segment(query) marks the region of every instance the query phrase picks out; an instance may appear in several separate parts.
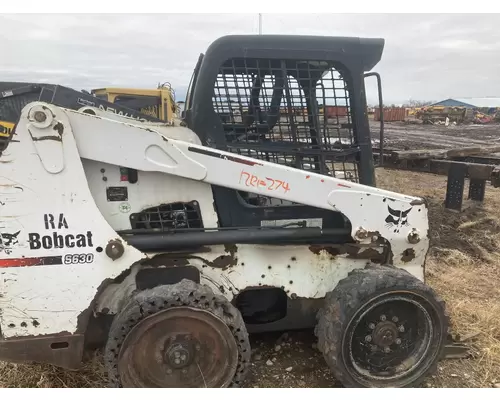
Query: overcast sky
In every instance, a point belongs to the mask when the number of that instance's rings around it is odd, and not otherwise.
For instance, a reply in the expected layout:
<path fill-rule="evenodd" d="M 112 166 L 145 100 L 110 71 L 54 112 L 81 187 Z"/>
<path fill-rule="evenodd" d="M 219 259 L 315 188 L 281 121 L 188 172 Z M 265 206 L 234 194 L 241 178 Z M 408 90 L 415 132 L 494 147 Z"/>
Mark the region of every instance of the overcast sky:
<path fill-rule="evenodd" d="M 0 80 L 59 83 L 77 89 L 89 89 L 106 86 L 155 88 L 159 82 L 169 81 L 177 91 L 177 100 L 182 100 L 198 56 L 214 39 L 227 34 L 258 34 L 258 14 L 173 14 L 135 15 L 131 14 L 9 15 L 0 15 L 0 40 L 2 52 L 0 62 Z M 385 103 L 399 103 L 412 99 L 437 101 L 450 97 L 473 97 L 500 96 L 500 15 L 391 14 L 295 14 L 263 14 L 263 33 L 355 36 L 384 38 L 386 43 L 382 61 L 373 69 L 382 74 Z M 369 102 L 377 99 L 374 87 L 368 86 Z"/>

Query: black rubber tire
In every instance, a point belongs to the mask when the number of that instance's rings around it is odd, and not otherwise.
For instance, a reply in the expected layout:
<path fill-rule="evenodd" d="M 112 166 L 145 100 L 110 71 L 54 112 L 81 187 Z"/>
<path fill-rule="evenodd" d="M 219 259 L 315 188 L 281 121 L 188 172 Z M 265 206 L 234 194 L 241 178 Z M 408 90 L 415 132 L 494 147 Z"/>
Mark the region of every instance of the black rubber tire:
<path fill-rule="evenodd" d="M 230 387 L 240 387 L 245 379 L 250 363 L 251 351 L 248 333 L 240 312 L 223 296 L 214 294 L 209 287 L 197 284 L 192 281 L 185 279 L 176 284 L 160 286 L 139 292 L 133 295 L 113 320 L 109 333 L 104 355 L 104 361 L 110 387 L 118 388 L 122 387 L 117 366 L 119 352 L 122 344 L 127 335 L 141 320 L 158 312 L 172 307 L 187 306 L 208 311 L 221 319 L 230 329 L 238 346 L 238 365 Z"/>
<path fill-rule="evenodd" d="M 444 302 L 430 287 L 406 271 L 401 269 L 389 266 L 371 266 L 364 269 L 356 269 L 349 273 L 348 277 L 340 281 L 335 289 L 326 295 L 324 305 L 317 315 L 318 323 L 315 329 L 315 333 L 318 338 L 318 348 L 322 353 L 334 376 L 345 387 L 416 387 L 430 374 L 437 368 L 437 364 L 442 357 L 449 329 L 449 319 Z M 349 344 L 344 338 L 352 320 L 358 311 L 371 300 L 382 294 L 397 291 L 410 292 L 419 296 L 435 311 L 434 315 L 438 322 L 433 325 L 433 333 L 429 350 L 424 357 L 423 366 L 412 374 L 405 378 L 391 382 L 381 382 L 376 379 L 368 380 L 360 379 L 346 361 L 346 353 Z"/>

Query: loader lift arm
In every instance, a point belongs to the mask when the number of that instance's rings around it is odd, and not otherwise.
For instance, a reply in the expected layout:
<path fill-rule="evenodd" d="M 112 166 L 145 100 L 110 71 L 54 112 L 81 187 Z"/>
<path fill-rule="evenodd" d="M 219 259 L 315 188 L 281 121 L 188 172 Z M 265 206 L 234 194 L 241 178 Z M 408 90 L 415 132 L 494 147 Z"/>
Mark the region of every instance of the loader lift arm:
<path fill-rule="evenodd" d="M 29 110 L 27 119 L 21 119 L 17 129 L 29 131 L 45 169 L 56 174 L 65 164 L 61 143 L 69 135 L 73 135 L 81 158 L 117 165 L 141 171 L 161 172 L 232 189 L 260 194 L 265 193 L 276 198 L 323 209 L 341 212 L 351 223 L 351 237 L 359 243 L 370 244 L 377 240 L 385 240 L 390 244 L 396 266 L 411 246 L 412 254 L 425 255 L 428 246 L 427 231 L 427 208 L 421 198 L 404 195 L 336 178 L 247 157 L 175 139 L 154 129 L 137 124 L 114 121 L 44 103 L 32 103 L 25 107 Z M 172 136 L 181 137 L 179 130 L 190 132 L 187 128 L 171 127 Z M 405 219 L 413 208 L 417 209 L 411 214 L 412 224 L 408 224 Z"/>

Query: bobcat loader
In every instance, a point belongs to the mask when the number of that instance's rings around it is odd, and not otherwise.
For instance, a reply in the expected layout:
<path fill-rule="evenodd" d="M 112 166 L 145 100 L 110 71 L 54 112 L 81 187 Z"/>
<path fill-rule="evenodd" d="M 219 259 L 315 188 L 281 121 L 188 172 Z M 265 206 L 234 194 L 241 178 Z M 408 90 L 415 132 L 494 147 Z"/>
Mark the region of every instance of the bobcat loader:
<path fill-rule="evenodd" d="M 249 333 L 314 327 L 319 349 L 336 377 L 346 387 L 416 387 L 434 368 L 443 355 L 449 323 L 444 303 L 424 281 L 424 265 L 429 246 L 427 208 L 424 199 L 376 188 L 363 78 L 380 60 L 384 44 L 382 39 L 258 35 L 221 37 L 198 60 L 188 91 L 184 119 L 170 124 L 137 120 L 103 112 L 88 113 L 37 100 L 26 105 L 0 154 L 0 274 L 0 360 L 19 363 L 36 361 L 78 370 L 86 350 L 102 346 L 110 385 L 114 387 L 235 387 L 244 385 L 250 362 Z M 346 107 L 348 113 L 318 113 L 324 105 Z"/>

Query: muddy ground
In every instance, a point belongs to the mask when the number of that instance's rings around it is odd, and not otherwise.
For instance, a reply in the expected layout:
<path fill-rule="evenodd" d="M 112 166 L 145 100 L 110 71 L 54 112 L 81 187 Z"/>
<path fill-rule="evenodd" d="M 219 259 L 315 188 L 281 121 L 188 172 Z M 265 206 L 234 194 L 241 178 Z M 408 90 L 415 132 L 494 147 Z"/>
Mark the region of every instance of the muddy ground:
<path fill-rule="evenodd" d="M 500 145 L 500 124 L 476 125 L 451 125 L 447 127 L 443 125 L 424 125 L 415 123 L 399 122 L 390 122 L 385 124 L 384 129 L 384 143 L 386 149 L 404 150 L 427 149 L 440 149 Z M 374 145 L 378 145 L 379 131 L 380 126 L 379 122 L 371 120 L 370 125 L 371 134 L 374 141 Z"/>

